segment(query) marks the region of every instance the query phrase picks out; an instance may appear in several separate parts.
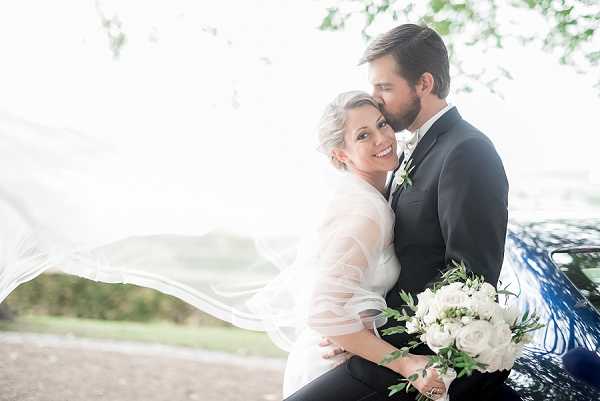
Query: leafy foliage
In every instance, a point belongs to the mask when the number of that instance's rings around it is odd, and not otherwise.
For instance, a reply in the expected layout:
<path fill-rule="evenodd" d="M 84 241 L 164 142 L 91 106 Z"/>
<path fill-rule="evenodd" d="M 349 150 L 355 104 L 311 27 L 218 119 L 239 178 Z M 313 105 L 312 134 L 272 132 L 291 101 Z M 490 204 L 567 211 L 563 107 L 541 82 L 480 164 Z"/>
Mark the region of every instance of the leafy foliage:
<path fill-rule="evenodd" d="M 227 326 L 228 324 L 199 311 L 190 305 L 174 297 L 166 295 L 154 290 L 127 284 L 107 284 L 62 274 L 45 273 L 33 280 L 21 285 L 9 295 L 2 305 L 15 315 L 46 315 L 106 320 L 146 322 L 153 321 L 167 321 L 179 324 Z"/>
<path fill-rule="evenodd" d="M 436 30 L 445 39 L 450 55 L 451 63 L 459 74 L 473 80 L 478 80 L 485 76 L 487 71 L 472 73 L 466 71 L 462 61 L 455 57 L 456 44 L 475 46 L 484 51 L 494 48 L 502 48 L 508 40 L 514 39 L 524 46 L 535 46 L 556 55 L 561 64 L 572 66 L 581 72 L 593 71 L 600 61 L 600 2 L 593 0 L 513 0 L 509 2 L 497 0 L 480 1 L 470 0 L 431 0 L 420 2 L 407 2 L 395 0 L 338 0 L 335 6 L 328 8 L 319 29 L 332 31 L 345 29 L 351 20 L 359 20 L 364 38 L 368 41 L 376 32 L 372 31 L 379 21 L 425 24 Z M 499 78 L 512 79 L 509 69 L 497 65 L 495 73 L 484 83 L 493 91 Z M 537 18 L 543 28 L 531 31 L 529 25 L 518 21 L 524 17 Z M 465 86 L 462 90 L 471 91 L 471 86 Z M 598 85 L 600 89 L 600 76 Z"/>
<path fill-rule="evenodd" d="M 421 376 L 425 378 L 427 368 L 435 367 L 441 375 L 447 375 L 452 368 L 457 372 L 457 377 L 469 376 L 476 370 L 485 369 L 487 365 L 476 360 L 478 355 L 473 356 L 458 348 L 454 341 L 449 345 L 440 349 L 435 355 L 431 356 L 426 367 L 420 371 L 404 379 L 399 383 L 389 387 L 390 396 L 400 391 L 410 391 L 413 387 L 412 383 Z M 485 280 L 482 276 L 478 276 L 468 270 L 463 262 L 452 262 L 448 269 L 442 273 L 441 280 L 433 285 L 433 293 L 443 287 L 455 283 L 464 283 L 469 289 L 477 291 L 484 285 Z M 388 328 L 383 331 L 384 335 L 408 332 L 406 324 L 418 310 L 418 305 L 411 294 L 401 291 L 400 295 L 406 307 L 413 313 L 409 314 L 404 308 L 400 311 L 390 308 L 384 311 L 385 315 L 401 323 L 401 325 Z M 511 341 L 516 344 L 528 342 L 528 334 L 543 327 L 536 314 L 526 311 L 511 325 L 512 337 Z M 441 325 L 445 319 L 460 319 L 464 317 L 473 317 L 473 312 L 469 308 L 456 306 L 445 309 L 443 313 L 439 315 L 435 323 Z M 420 336 L 418 341 L 413 339 L 404 347 L 387 355 L 379 364 L 383 365 L 388 364 L 394 360 L 407 356 L 409 351 L 425 343 Z M 424 328 L 419 324 L 418 334 L 425 334 Z M 425 395 L 419 394 L 416 400 L 426 400 Z M 515 295 L 507 291 L 503 291 L 504 294 Z"/>

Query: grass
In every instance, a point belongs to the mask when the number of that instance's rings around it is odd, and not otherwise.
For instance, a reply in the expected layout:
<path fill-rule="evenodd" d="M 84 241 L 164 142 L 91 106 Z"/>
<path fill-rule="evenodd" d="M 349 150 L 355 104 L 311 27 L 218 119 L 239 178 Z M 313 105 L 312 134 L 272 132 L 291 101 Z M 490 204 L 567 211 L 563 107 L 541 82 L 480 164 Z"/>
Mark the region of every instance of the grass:
<path fill-rule="evenodd" d="M 0 321 L 0 331 L 29 332 L 50 334 L 71 335 L 80 337 L 158 343 L 176 346 L 181 346 L 226 352 L 234 354 L 273 357 L 285 357 L 285 353 L 273 345 L 266 334 L 229 327 L 216 327 L 212 326 L 198 327 L 184 326 L 166 322 L 156 322 L 144 323 L 85 319 L 49 316 L 28 315 L 19 317 L 12 321 Z"/>

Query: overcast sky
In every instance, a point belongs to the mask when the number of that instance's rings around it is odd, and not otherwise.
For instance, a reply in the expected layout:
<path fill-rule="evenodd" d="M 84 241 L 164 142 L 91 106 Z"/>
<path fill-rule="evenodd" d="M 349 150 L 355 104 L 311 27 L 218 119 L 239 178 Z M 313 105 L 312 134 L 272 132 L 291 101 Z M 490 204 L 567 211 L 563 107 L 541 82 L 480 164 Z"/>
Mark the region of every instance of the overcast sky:
<path fill-rule="evenodd" d="M 191 2 L 179 1 L 147 2 L 101 1 L 106 16 L 118 12 L 128 39 L 119 60 L 113 59 L 93 1 L 20 1 L 0 4 L 0 47 L 3 53 L 0 80 L 0 116 L 5 131 L 11 118 L 48 127 L 74 130 L 116 146 L 123 157 L 105 172 L 115 178 L 127 161 L 131 177 L 146 177 L 133 183 L 125 177 L 119 185 L 108 185 L 98 203 L 106 206 L 98 215 L 119 209 L 118 216 L 135 207 L 140 222 L 151 215 L 162 222 L 147 228 L 192 234 L 219 227 L 237 231 L 283 230 L 303 224 L 323 203 L 332 170 L 317 151 L 315 126 L 325 104 L 339 92 L 354 89 L 369 89 L 366 70 L 355 65 L 365 45 L 356 28 L 342 33 L 321 32 L 316 29 L 324 13 L 323 3 L 290 1 Z M 479 87 L 473 93 L 451 94 L 448 100 L 457 106 L 464 117 L 487 134 L 497 146 L 513 184 L 511 191 L 523 191 L 538 181 L 535 177 L 554 172 L 573 173 L 582 185 L 600 189 L 600 163 L 596 160 L 599 146 L 597 115 L 600 105 L 599 91 L 592 89 L 597 76 L 576 74 L 572 69 L 558 65 L 556 58 L 529 47 L 509 46 L 501 52 L 460 54 L 472 65 L 503 65 L 515 78 L 499 84 L 504 100 Z"/>

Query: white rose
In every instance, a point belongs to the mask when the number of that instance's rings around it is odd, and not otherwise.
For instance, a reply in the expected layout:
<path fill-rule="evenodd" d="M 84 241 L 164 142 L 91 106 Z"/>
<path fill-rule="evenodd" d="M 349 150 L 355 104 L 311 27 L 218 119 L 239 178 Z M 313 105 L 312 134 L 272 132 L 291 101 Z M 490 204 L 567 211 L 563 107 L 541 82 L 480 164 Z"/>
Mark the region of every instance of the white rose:
<path fill-rule="evenodd" d="M 442 310 L 453 307 L 466 307 L 469 301 L 469 297 L 465 290 L 460 287 L 452 285 L 461 283 L 453 283 L 443 287 L 435 293 L 435 302 L 439 309 Z"/>
<path fill-rule="evenodd" d="M 475 297 L 470 299 L 469 308 L 477 315 L 482 319 L 487 320 L 491 318 L 496 315 L 498 311 L 496 303 L 489 300 L 490 299 L 475 298 Z"/>
<path fill-rule="evenodd" d="M 492 349 L 487 349 L 480 353 L 476 360 L 487 365 L 486 367 L 480 370 L 486 372 L 494 372 L 503 369 L 503 359 L 505 351 L 501 349 L 495 348 L 490 348 Z"/>
<path fill-rule="evenodd" d="M 445 327 L 447 327 L 447 325 L 459 325 L 459 327 L 462 327 L 462 324 L 460 324 L 461 320 L 460 318 L 445 318 L 441 320 L 441 324 Z"/>
<path fill-rule="evenodd" d="M 450 332 L 446 331 L 443 327 L 437 324 L 434 324 L 427 328 L 425 335 L 425 342 L 431 350 L 437 353 L 440 349 L 451 345 L 454 339 L 451 335 Z"/>
<path fill-rule="evenodd" d="M 493 331 L 493 327 L 491 323 L 483 320 L 474 320 L 460 329 L 457 333 L 456 338 L 456 347 L 474 357 L 488 348 Z"/>
<path fill-rule="evenodd" d="M 430 306 L 434 299 L 434 293 L 428 288 L 422 292 L 417 295 L 417 309 L 415 315 L 418 317 L 423 317 L 428 311 Z"/>
<path fill-rule="evenodd" d="M 478 293 L 494 301 L 497 294 L 495 287 L 490 284 L 486 282 L 484 282 L 481 286 L 478 291 Z"/>
<path fill-rule="evenodd" d="M 463 325 L 467 325 L 474 321 L 474 319 L 472 317 L 468 316 L 463 316 L 460 320 Z"/>
<path fill-rule="evenodd" d="M 435 323 L 438 318 L 438 316 L 440 313 L 439 305 L 435 304 L 432 303 L 429 308 L 427 312 L 422 318 L 423 322 L 427 325 L 429 325 Z"/>
<path fill-rule="evenodd" d="M 491 317 L 491 322 L 494 324 L 506 323 L 504 319 L 504 308 L 500 305 L 499 304 L 494 302 L 493 304 L 494 306 L 493 310 L 494 309 L 493 313 Z"/>
<path fill-rule="evenodd" d="M 491 342 L 490 343 L 492 347 L 497 348 L 505 348 L 510 346 L 512 341 L 512 332 L 508 324 L 504 322 L 500 322 L 493 325 L 493 334 L 491 338 Z"/>
<path fill-rule="evenodd" d="M 512 343 L 511 343 L 505 348 L 504 348 L 501 367 L 500 369 L 507 370 L 512 369 L 515 361 L 520 354 L 522 350 L 522 346 Z"/>
<path fill-rule="evenodd" d="M 520 312 L 519 308 L 515 305 L 511 305 L 506 308 L 503 308 L 503 317 L 504 321 L 512 327 L 515 325 L 517 320 L 520 316 Z"/>
<path fill-rule="evenodd" d="M 455 338 L 458 332 L 463 326 L 462 324 L 454 322 L 450 323 L 448 323 L 443 325 L 443 329 L 448 332 L 453 339 Z"/>
<path fill-rule="evenodd" d="M 465 288 L 465 287 L 464 283 L 458 281 L 446 285 L 441 288 L 443 288 L 456 290 L 460 290 Z"/>
<path fill-rule="evenodd" d="M 417 333 L 420 329 L 419 321 L 415 318 L 411 318 L 410 320 L 406 321 L 406 326 L 405 324 L 406 329 L 406 333 L 411 334 Z"/>

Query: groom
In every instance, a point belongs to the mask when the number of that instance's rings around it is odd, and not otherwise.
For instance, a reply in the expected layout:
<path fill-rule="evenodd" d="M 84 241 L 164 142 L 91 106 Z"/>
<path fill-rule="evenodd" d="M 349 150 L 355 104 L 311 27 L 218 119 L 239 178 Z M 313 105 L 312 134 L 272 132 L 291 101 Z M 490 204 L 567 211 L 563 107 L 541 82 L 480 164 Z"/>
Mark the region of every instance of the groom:
<path fill-rule="evenodd" d="M 507 224 L 507 205 L 508 183 L 502 163 L 491 141 L 482 133 L 463 119 L 456 108 L 446 102 L 450 81 L 447 50 L 440 36 L 430 28 L 406 23 L 393 29 L 372 42 L 363 56 L 362 63 L 368 63 L 373 95 L 382 105 L 388 121 L 397 132 L 407 129 L 412 134 L 400 156 L 400 165 L 388 185 L 388 196 L 396 217 L 394 232 L 395 251 L 402 267 L 398 282 L 385 298 L 389 307 L 400 309 L 404 303 L 399 296 L 401 289 L 415 296 L 440 278 L 440 270 L 451 261 L 463 261 L 470 270 L 485 277 L 486 281 L 496 285 L 502 264 Z M 414 400 L 416 393 L 398 393 L 389 399 L 387 387 L 399 382 L 400 376 L 388 369 L 355 356 L 341 365 L 318 378 L 288 398 L 287 401 L 353 401 Z M 449 387 L 451 401 L 465 400 L 492 399 L 509 372 L 486 374 L 476 372 L 471 377 L 456 379 Z M 382 337 L 386 341 L 399 348 L 412 339 L 406 333 Z M 412 167 L 409 177 L 412 184 L 396 185 L 393 178 Z M 432 354 L 425 345 L 413 351 L 420 354 Z M 333 353 L 344 351 L 334 348 Z"/>

